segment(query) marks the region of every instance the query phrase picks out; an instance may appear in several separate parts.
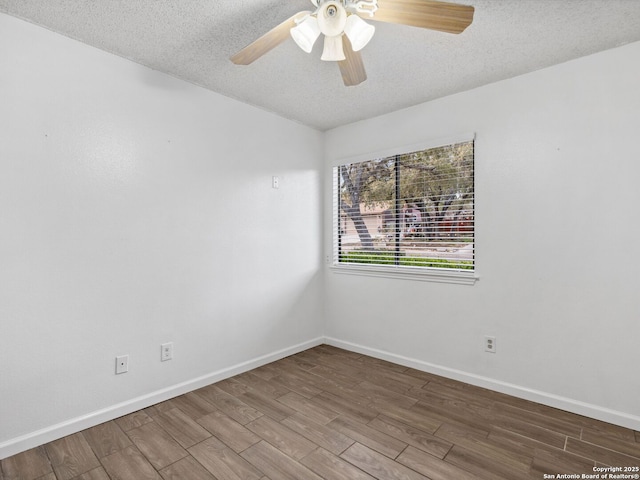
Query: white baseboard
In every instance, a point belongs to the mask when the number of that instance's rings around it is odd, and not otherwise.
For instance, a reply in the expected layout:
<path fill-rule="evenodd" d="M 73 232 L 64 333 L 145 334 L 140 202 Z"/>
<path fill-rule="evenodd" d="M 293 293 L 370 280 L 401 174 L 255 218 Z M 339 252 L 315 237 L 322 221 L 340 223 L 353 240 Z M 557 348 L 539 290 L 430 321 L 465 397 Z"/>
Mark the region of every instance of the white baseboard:
<path fill-rule="evenodd" d="M 450 368 L 329 337 L 318 338 L 237 364 L 185 382 L 82 416 L 0 443 L 0 460 L 60 438 L 148 407 L 158 403 L 278 360 L 324 343 L 340 348 L 467 383 L 589 417 L 635 430 L 640 431 L 640 417 L 583 402 Z"/>
<path fill-rule="evenodd" d="M 4 442 L 0 443 L 0 460 L 46 443 L 137 411 L 178 396 L 250 370 L 319 345 L 324 343 L 324 337 L 318 338 L 237 364 L 188 381 L 159 390 L 140 397 L 93 412 Z"/>
<path fill-rule="evenodd" d="M 340 348 L 398 364 L 488 389 L 581 415 L 635 430 L 640 432 L 640 417 L 622 412 L 545 392 L 536 390 L 478 375 L 410 358 L 384 351 L 325 336 L 324 343 Z"/>

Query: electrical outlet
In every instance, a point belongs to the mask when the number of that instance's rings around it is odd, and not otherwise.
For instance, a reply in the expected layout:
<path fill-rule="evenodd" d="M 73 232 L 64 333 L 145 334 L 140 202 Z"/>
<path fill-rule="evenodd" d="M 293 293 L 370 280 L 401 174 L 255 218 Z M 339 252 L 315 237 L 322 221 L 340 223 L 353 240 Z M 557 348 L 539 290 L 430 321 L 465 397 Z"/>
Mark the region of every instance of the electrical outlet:
<path fill-rule="evenodd" d="M 494 353 L 496 353 L 496 337 L 494 336 L 485 336 L 484 339 L 485 348 L 485 352 Z"/>
<path fill-rule="evenodd" d="M 168 342 L 161 345 L 161 361 L 164 361 L 171 360 L 173 355 L 173 344 L 172 342 Z"/>
<path fill-rule="evenodd" d="M 124 355 L 122 356 L 117 356 L 116 359 L 116 374 L 122 374 L 128 372 L 128 363 L 129 357 L 128 355 Z"/>
<path fill-rule="evenodd" d="M 272 188 L 274 189 L 278 189 L 279 187 L 279 177 L 277 176 L 272 176 Z"/>

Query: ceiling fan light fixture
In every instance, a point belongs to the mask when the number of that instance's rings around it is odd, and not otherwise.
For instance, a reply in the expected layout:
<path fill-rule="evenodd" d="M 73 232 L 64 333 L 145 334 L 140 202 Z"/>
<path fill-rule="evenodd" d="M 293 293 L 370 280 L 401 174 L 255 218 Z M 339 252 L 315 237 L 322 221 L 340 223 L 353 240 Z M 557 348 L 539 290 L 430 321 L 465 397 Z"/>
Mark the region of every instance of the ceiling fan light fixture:
<path fill-rule="evenodd" d="M 325 36 L 323 54 L 322 52 L 321 60 L 326 61 L 341 61 L 346 59 L 343 48 L 342 34 L 334 36 Z"/>
<path fill-rule="evenodd" d="M 316 17 L 309 15 L 295 27 L 290 30 L 290 34 L 295 42 L 301 49 L 307 53 L 310 53 L 315 43 L 321 32 Z"/>
<path fill-rule="evenodd" d="M 350 14 L 346 21 L 344 32 L 348 37 L 351 43 L 353 51 L 359 51 L 367 45 L 375 33 L 375 27 L 362 20 L 358 15 Z"/>
<path fill-rule="evenodd" d="M 343 33 L 346 23 L 347 17 L 347 13 L 344 7 L 339 2 L 333 1 L 327 1 L 320 6 L 317 12 L 317 19 L 320 30 L 326 37 L 331 37 L 339 35 Z"/>

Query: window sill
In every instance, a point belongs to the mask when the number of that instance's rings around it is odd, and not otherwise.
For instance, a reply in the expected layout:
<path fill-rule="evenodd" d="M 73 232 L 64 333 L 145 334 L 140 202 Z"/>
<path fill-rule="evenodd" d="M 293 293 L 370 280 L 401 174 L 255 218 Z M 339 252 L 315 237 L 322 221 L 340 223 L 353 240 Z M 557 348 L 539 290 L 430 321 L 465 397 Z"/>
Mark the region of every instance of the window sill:
<path fill-rule="evenodd" d="M 333 265 L 329 267 L 333 273 L 342 274 L 358 275 L 421 281 L 467 285 L 474 285 L 479 278 L 475 272 L 449 269 L 401 267 L 387 266 L 356 265 L 351 264 L 349 265 Z"/>

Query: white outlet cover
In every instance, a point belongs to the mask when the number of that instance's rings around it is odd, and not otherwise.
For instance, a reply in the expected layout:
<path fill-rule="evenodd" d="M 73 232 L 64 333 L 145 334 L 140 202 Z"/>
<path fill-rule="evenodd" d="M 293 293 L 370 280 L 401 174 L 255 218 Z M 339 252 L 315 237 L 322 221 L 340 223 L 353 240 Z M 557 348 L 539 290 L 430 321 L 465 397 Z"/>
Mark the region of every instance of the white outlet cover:
<path fill-rule="evenodd" d="M 172 341 L 167 343 L 161 344 L 161 361 L 167 361 L 172 359 L 173 353 L 173 345 Z"/>
<path fill-rule="evenodd" d="M 485 336 L 485 351 L 491 353 L 496 353 L 496 337 L 492 336 Z"/>
<path fill-rule="evenodd" d="M 122 355 L 124 356 L 120 356 L 116 357 L 116 374 L 122 374 L 128 372 L 128 364 L 129 356 L 127 355 Z"/>

